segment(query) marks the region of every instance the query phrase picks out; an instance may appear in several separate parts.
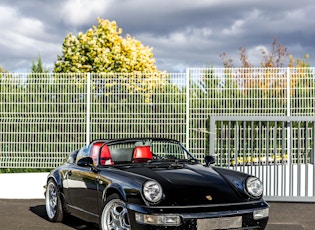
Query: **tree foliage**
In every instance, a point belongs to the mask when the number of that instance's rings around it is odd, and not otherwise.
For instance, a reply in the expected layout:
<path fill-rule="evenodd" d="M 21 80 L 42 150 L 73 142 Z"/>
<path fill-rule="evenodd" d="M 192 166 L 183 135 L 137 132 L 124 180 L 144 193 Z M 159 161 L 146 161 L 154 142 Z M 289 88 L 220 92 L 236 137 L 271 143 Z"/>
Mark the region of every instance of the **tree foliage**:
<path fill-rule="evenodd" d="M 39 56 L 34 60 L 32 61 L 31 68 L 31 72 L 34 73 L 48 73 L 49 71 L 48 69 L 44 67 L 42 60 L 40 56 Z"/>
<path fill-rule="evenodd" d="M 278 42 L 277 36 L 272 42 L 270 51 L 263 49 L 261 51 L 262 55 L 262 59 L 260 63 L 262 69 L 260 74 L 253 78 L 252 76 L 254 72 L 254 66 L 249 59 L 245 48 L 240 47 L 240 58 L 241 64 L 240 68 L 235 68 L 233 74 L 230 73 L 230 68 L 234 68 L 233 59 L 225 53 L 221 54 L 220 56 L 226 68 L 225 72 L 226 72 L 228 78 L 234 79 L 238 83 L 238 87 L 245 97 L 252 97 L 252 95 L 258 95 L 263 98 L 279 98 L 279 102 L 284 108 L 288 105 L 287 96 L 287 90 L 289 86 L 291 88 L 290 95 L 293 97 L 298 97 L 305 98 L 306 94 L 312 91 L 308 90 L 314 86 L 309 80 L 311 75 L 310 66 L 307 62 L 309 55 L 307 54 L 301 59 L 295 60 L 292 54 L 290 54 L 286 47 Z M 282 67 L 292 67 L 289 74 L 290 78 L 290 82 L 287 81 L 287 69 Z M 300 91 L 300 88 L 308 89 L 304 92 Z"/>
<path fill-rule="evenodd" d="M 292 54 L 290 54 L 287 48 L 282 44 L 278 42 L 278 38 L 275 37 L 271 45 L 271 50 L 269 51 L 265 49 L 261 49 L 262 59 L 260 63 L 260 67 L 286 67 L 284 66 L 293 67 L 310 67 L 306 60 L 310 57 L 307 53 L 303 59 L 297 59 L 296 61 Z M 250 62 L 246 49 L 242 47 L 239 48 L 240 54 L 241 67 L 244 68 L 250 68 L 255 66 Z M 232 58 L 228 54 L 224 52 L 220 56 L 223 62 L 225 68 L 231 68 L 235 67 Z"/>
<path fill-rule="evenodd" d="M 139 41 L 127 34 L 125 38 L 122 37 L 122 29 L 118 27 L 115 21 L 111 21 L 98 18 L 98 26 L 94 26 L 85 33 L 80 32 L 76 37 L 71 33 L 67 35 L 64 41 L 62 49 L 62 55 L 58 56 L 58 60 L 55 64 L 54 72 L 59 73 L 73 72 L 77 73 L 81 72 L 100 73 L 98 72 L 117 73 L 146 72 L 152 72 L 157 71 L 155 64 L 155 60 L 152 52 L 152 48 L 145 46 Z"/>
<path fill-rule="evenodd" d="M 0 73 L 7 73 L 8 71 L 4 69 L 0 66 Z"/>

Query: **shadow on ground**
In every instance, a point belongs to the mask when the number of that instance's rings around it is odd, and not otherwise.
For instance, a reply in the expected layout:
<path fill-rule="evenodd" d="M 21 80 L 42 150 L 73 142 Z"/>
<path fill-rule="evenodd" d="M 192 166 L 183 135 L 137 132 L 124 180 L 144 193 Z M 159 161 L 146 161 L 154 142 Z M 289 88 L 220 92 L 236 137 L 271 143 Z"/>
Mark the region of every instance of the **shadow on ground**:
<path fill-rule="evenodd" d="M 70 215 L 66 215 L 65 218 L 65 220 L 61 223 L 68 226 L 74 229 L 83 230 L 95 230 L 99 229 L 98 226 L 92 223 L 89 223 Z M 46 213 L 45 205 L 39 205 L 31 207 L 30 206 L 30 211 L 43 219 L 49 222 L 48 217 Z"/>

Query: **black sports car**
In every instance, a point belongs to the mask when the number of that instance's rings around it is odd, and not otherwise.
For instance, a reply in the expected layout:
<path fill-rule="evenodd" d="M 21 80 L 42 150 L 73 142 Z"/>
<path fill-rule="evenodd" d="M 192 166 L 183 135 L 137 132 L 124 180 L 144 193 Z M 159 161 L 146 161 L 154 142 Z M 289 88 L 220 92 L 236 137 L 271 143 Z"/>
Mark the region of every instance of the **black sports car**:
<path fill-rule="evenodd" d="M 156 138 L 137 138 L 133 139 L 101 140 L 93 141 L 79 150 L 72 152 L 65 164 L 53 170 L 48 176 L 45 194 L 46 200 L 46 210 L 50 221 L 61 222 L 67 213 L 88 221 L 98 223 L 100 229 L 110 230 L 115 229 L 131 229 L 135 230 L 146 229 L 195 229 L 199 230 L 218 229 L 265 229 L 269 216 L 269 205 L 262 199 L 263 188 L 262 184 L 258 178 L 239 172 L 213 166 L 214 158 L 207 155 L 204 166 L 196 159 L 176 140 Z"/>

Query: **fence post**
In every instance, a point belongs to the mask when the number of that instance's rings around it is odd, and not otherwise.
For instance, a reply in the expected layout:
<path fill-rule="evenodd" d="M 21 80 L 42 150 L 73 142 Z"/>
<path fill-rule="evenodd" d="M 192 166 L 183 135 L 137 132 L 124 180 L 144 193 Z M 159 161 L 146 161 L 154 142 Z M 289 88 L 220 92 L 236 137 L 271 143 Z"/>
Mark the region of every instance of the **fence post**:
<path fill-rule="evenodd" d="M 86 111 L 87 109 L 86 114 L 86 144 L 88 145 L 90 142 L 90 104 L 91 90 L 90 92 L 91 86 L 91 78 L 90 73 L 87 73 L 87 94 Z"/>
<path fill-rule="evenodd" d="M 291 93 L 290 69 L 291 68 L 287 67 L 287 72 L 286 76 L 287 84 L 287 114 L 286 114 L 288 119 L 287 120 L 287 152 L 288 156 L 289 172 L 289 177 L 292 178 L 293 178 L 292 154 L 291 147 L 292 142 L 291 138 L 292 132 L 292 126 L 290 116 L 291 116 L 290 105 L 290 91 Z M 291 196 L 293 195 L 294 185 L 292 180 L 290 180 L 289 183 L 289 196 Z"/>
<path fill-rule="evenodd" d="M 189 96 L 190 85 L 189 82 L 190 78 L 189 80 L 189 75 L 190 71 L 188 67 L 186 70 L 186 147 L 188 151 L 189 149 L 189 131 L 190 127 L 189 125 L 190 119 L 189 115 L 190 117 L 190 111 L 189 113 L 190 109 Z"/>
<path fill-rule="evenodd" d="M 313 121 L 312 134 L 313 135 L 312 140 L 313 143 L 311 151 L 311 161 L 313 172 L 313 191 L 312 195 L 315 196 L 315 179 L 314 181 L 315 175 L 315 121 Z"/>
<path fill-rule="evenodd" d="M 290 71 L 290 67 L 287 67 L 287 76 L 286 74 L 287 80 L 286 78 L 287 82 L 287 116 L 291 117 L 290 116 L 291 112 L 290 109 L 291 111 L 290 98 L 291 87 L 291 83 L 290 79 L 291 81 L 290 75 L 291 75 Z"/>
<path fill-rule="evenodd" d="M 286 76 L 287 84 L 287 114 L 286 114 L 288 119 L 287 122 L 287 145 L 288 163 L 290 164 L 292 163 L 291 158 L 291 126 L 290 115 L 291 117 L 290 98 L 291 87 L 290 80 L 290 67 L 287 67 L 287 72 Z"/>
<path fill-rule="evenodd" d="M 216 130 L 216 117 L 210 116 L 209 119 L 209 155 L 215 156 L 215 146 Z"/>

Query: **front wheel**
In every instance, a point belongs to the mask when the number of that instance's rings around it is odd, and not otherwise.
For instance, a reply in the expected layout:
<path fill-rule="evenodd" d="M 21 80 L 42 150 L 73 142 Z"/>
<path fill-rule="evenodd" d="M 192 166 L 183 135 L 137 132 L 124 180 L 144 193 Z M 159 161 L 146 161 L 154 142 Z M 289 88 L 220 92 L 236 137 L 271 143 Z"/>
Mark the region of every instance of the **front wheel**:
<path fill-rule="evenodd" d="M 126 204 L 120 198 L 117 194 L 113 194 L 108 197 L 108 198 L 103 209 L 100 221 L 100 229 L 103 230 L 113 230 L 117 229 L 126 230 L 131 230 Z"/>
<path fill-rule="evenodd" d="M 46 210 L 48 217 L 49 220 L 53 222 L 61 222 L 63 219 L 63 210 L 61 201 L 58 188 L 55 182 L 51 179 L 50 179 L 47 184 L 46 193 L 46 199 L 45 197 L 46 203 Z"/>

